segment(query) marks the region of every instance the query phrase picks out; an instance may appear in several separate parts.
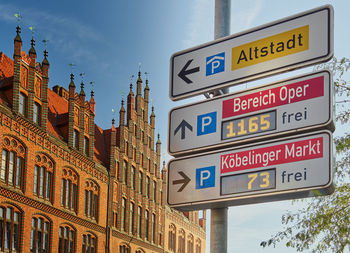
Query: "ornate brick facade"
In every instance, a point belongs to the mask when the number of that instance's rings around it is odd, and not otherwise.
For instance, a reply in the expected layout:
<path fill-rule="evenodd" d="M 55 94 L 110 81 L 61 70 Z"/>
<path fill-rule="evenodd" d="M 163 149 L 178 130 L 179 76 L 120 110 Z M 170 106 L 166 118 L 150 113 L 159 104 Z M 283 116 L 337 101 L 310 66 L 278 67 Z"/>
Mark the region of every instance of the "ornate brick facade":
<path fill-rule="evenodd" d="M 38 62 L 33 38 L 28 56 L 23 50 L 19 26 L 14 42 L 14 55 L 13 60 L 0 51 L 0 241 L 0 252 L 147 252 L 205 252 L 205 211 L 200 219 L 197 212 L 181 213 L 171 209 L 166 204 L 166 168 L 160 166 L 161 143 L 159 137 L 155 139 L 155 118 L 154 107 L 149 112 L 149 88 L 147 79 L 142 95 L 142 82 L 140 72 L 136 84 L 136 96 L 131 85 L 126 104 L 126 111 L 122 100 L 118 127 L 113 120 L 110 129 L 103 130 L 95 124 L 95 102 L 93 92 L 87 102 L 83 82 L 77 94 L 73 74 L 67 89 L 57 85 L 52 90 L 48 88 L 49 78 L 49 68 L 48 55 L 45 49 L 43 62 Z M 173 234 L 174 228 L 179 237 L 174 243 Z"/>

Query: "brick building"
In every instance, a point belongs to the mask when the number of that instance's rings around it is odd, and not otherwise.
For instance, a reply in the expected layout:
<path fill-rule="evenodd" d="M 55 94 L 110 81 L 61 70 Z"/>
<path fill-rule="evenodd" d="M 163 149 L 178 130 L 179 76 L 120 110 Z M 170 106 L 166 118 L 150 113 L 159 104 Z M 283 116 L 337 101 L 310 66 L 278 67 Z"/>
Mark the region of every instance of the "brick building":
<path fill-rule="evenodd" d="M 182 213 L 171 209 L 166 204 L 166 168 L 160 166 L 161 143 L 159 137 L 155 139 L 155 118 L 154 108 L 149 109 L 149 88 L 147 79 L 142 93 L 142 84 L 140 72 L 136 84 L 136 96 L 131 84 L 125 107 L 121 100 L 120 119 L 117 127 L 113 119 L 111 129 L 103 130 L 95 124 L 95 103 L 93 91 L 87 99 L 82 81 L 79 93 L 72 73 L 68 89 L 58 85 L 49 88 L 49 68 L 48 55 L 45 49 L 43 62 L 38 62 L 33 38 L 28 54 L 22 50 L 22 43 L 19 26 L 14 41 L 14 54 L 12 59 L 0 52 L 0 219 L 0 252 L 113 252 L 132 253 L 167 252 L 194 253 L 205 252 L 205 211 L 200 219 L 197 212 Z"/>

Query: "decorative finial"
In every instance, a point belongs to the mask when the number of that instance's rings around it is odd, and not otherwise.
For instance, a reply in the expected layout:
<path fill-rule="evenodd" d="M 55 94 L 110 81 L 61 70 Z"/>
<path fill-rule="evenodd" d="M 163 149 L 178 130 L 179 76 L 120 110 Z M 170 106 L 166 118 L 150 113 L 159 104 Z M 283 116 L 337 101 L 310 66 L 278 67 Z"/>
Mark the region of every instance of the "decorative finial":
<path fill-rule="evenodd" d="M 31 43 L 31 47 L 34 48 L 35 44 L 34 36 L 33 38 L 32 36 Z"/>
<path fill-rule="evenodd" d="M 89 83 L 91 86 L 91 95 L 93 98 L 94 94 L 94 86 L 95 82 L 94 81 L 90 81 Z"/>
<path fill-rule="evenodd" d="M 35 28 L 32 26 L 30 26 L 29 29 L 31 30 L 32 34 L 31 46 L 34 48 L 35 44 L 34 35 Z"/>
<path fill-rule="evenodd" d="M 124 100 L 122 98 L 121 105 L 124 106 Z"/>
<path fill-rule="evenodd" d="M 21 29 L 19 25 L 16 27 L 16 32 L 18 36 L 21 32 Z"/>
<path fill-rule="evenodd" d="M 42 42 L 43 42 L 45 46 L 45 51 L 47 49 L 47 45 L 49 41 L 50 40 L 44 40 L 46 39 L 42 40 Z"/>
<path fill-rule="evenodd" d="M 163 161 L 163 167 L 165 167 L 165 161 Z"/>
<path fill-rule="evenodd" d="M 148 81 L 148 78 L 149 72 L 144 72 L 144 73 L 146 76 L 146 81 Z"/>
<path fill-rule="evenodd" d="M 74 79 L 74 74 L 72 73 L 71 72 L 70 77 L 71 81 L 75 80 Z"/>
<path fill-rule="evenodd" d="M 74 71 L 74 67 L 77 66 L 73 63 L 69 63 L 71 64 L 67 64 L 71 67 L 71 73 L 73 74 Z"/>
<path fill-rule="evenodd" d="M 141 70 L 141 63 L 139 61 L 138 65 L 139 77 L 141 73 L 140 74 Z"/>
<path fill-rule="evenodd" d="M 133 84 L 131 82 L 130 86 L 130 90 L 131 92 L 133 88 Z"/>
<path fill-rule="evenodd" d="M 158 132 L 158 136 L 157 134 L 158 139 L 160 139 L 160 134 Z"/>
<path fill-rule="evenodd" d="M 48 53 L 46 49 L 44 51 L 44 58 L 47 58 L 48 57 Z"/>
<path fill-rule="evenodd" d="M 152 106 L 152 112 L 154 112 L 154 106 Z"/>
<path fill-rule="evenodd" d="M 19 27 L 20 19 L 21 21 L 22 17 L 19 13 L 15 13 L 14 16 L 16 17 L 17 21 L 17 27 Z"/>
<path fill-rule="evenodd" d="M 112 125 L 116 124 L 115 123 L 115 110 L 116 109 L 112 108 Z"/>
<path fill-rule="evenodd" d="M 82 73 L 78 74 L 81 76 L 82 80 L 82 82 L 83 82 L 85 74 L 83 71 Z"/>

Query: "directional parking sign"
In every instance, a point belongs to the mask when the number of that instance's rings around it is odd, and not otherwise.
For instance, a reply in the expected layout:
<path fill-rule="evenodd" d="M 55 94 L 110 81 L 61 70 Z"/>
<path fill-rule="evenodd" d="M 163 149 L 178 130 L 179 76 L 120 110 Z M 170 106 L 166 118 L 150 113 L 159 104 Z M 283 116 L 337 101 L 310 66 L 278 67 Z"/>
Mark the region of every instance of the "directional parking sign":
<path fill-rule="evenodd" d="M 170 59 L 170 82 L 169 97 L 173 100 L 177 100 L 200 94 L 266 76 L 322 62 L 327 61 L 333 56 L 333 9 L 331 5 L 327 5 L 261 26 L 189 49 L 175 53 Z"/>
<path fill-rule="evenodd" d="M 175 108 L 170 111 L 169 116 L 168 143 L 168 152 L 174 156 L 232 145 L 236 145 L 278 136 L 294 134 L 299 132 L 317 128 L 328 128 L 333 130 L 333 98 L 331 74 L 327 71 L 321 71 L 257 87 L 252 89 L 199 102 Z"/>
<path fill-rule="evenodd" d="M 280 200 L 291 199 L 332 194 L 334 190 L 332 165 L 333 161 L 332 144 L 332 133 L 328 131 L 319 131 L 281 139 L 271 140 L 252 145 L 247 145 L 204 154 L 178 158 L 171 160 L 168 164 L 168 204 L 180 210 L 193 210 L 223 207 Z"/>

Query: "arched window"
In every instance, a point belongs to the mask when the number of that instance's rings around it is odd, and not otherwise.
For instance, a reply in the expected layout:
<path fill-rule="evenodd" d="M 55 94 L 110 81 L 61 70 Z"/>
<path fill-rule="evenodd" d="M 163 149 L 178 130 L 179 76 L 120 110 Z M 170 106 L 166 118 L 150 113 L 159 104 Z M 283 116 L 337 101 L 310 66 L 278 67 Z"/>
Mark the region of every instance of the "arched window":
<path fill-rule="evenodd" d="M 28 106 L 28 98 L 26 94 L 25 96 L 25 94 L 21 92 L 19 95 L 19 113 L 25 117 L 27 116 Z"/>
<path fill-rule="evenodd" d="M 201 240 L 198 238 L 197 237 L 196 244 L 196 253 L 201 253 Z"/>
<path fill-rule="evenodd" d="M 21 217 L 21 212 L 17 208 L 10 206 L 0 205 L 0 252 L 19 252 L 19 246 L 20 230 L 19 226 Z"/>
<path fill-rule="evenodd" d="M 172 252 L 176 252 L 176 228 L 174 224 L 170 224 L 169 229 L 168 240 L 169 250 Z"/>
<path fill-rule="evenodd" d="M 31 248 L 30 246 L 31 251 L 30 252 L 40 253 L 44 253 L 49 252 L 49 250 L 50 240 L 49 242 L 51 228 L 50 223 L 46 218 L 39 216 L 37 216 L 32 218 L 31 229 Z"/>
<path fill-rule="evenodd" d="M 141 225 L 142 221 L 141 217 L 142 213 L 142 209 L 141 206 L 138 206 L 137 213 L 137 234 L 140 238 L 141 236 L 141 227 L 142 227 Z"/>
<path fill-rule="evenodd" d="M 145 212 L 145 238 L 148 242 L 149 240 L 149 212 L 147 209 Z"/>
<path fill-rule="evenodd" d="M 83 234 L 82 247 L 82 253 L 96 253 L 97 251 L 97 238 L 93 234 L 87 233 L 85 234 Z"/>
<path fill-rule="evenodd" d="M 187 252 L 190 253 L 194 253 L 194 238 L 192 234 L 189 234 L 187 241 Z"/>
<path fill-rule="evenodd" d="M 185 232 L 182 228 L 179 232 L 178 241 L 178 252 L 181 253 L 185 253 Z"/>
<path fill-rule="evenodd" d="M 97 184 L 91 180 L 87 180 L 85 184 L 85 215 L 90 218 L 95 219 L 97 222 L 98 218 L 98 214 L 99 194 L 99 188 Z"/>
<path fill-rule="evenodd" d="M 153 199 L 155 203 L 157 200 L 157 189 L 156 185 L 157 187 L 157 183 L 154 179 L 153 181 L 152 188 L 153 195 Z"/>
<path fill-rule="evenodd" d="M 60 226 L 59 231 L 59 246 L 58 253 L 75 253 L 76 245 L 76 233 L 74 229 L 67 225 L 63 225 L 65 226 Z"/>
<path fill-rule="evenodd" d="M 127 184 L 127 169 L 128 165 L 126 161 L 124 159 L 123 164 L 123 169 L 122 182 L 126 184 Z"/>
<path fill-rule="evenodd" d="M 155 228 L 156 230 L 156 226 L 155 222 L 156 220 L 156 216 L 153 212 L 152 217 L 152 222 L 151 220 L 152 224 L 152 242 L 155 243 L 156 239 L 156 232 Z"/>
<path fill-rule="evenodd" d="M 51 200 L 52 191 L 52 187 L 53 177 L 54 167 L 53 163 L 50 158 L 43 154 L 37 154 L 35 160 L 34 176 L 33 187 L 33 191 L 34 195 L 35 195 L 46 200 Z"/>
<path fill-rule="evenodd" d="M 138 249 L 134 252 L 137 253 L 145 253 L 145 251 L 141 249 Z"/>
<path fill-rule="evenodd" d="M 143 174 L 140 170 L 139 175 L 139 193 L 142 194 L 143 194 Z"/>
<path fill-rule="evenodd" d="M 130 202 L 130 207 L 129 222 L 129 233 L 130 233 L 134 234 L 134 230 L 133 232 L 134 226 L 134 205 L 135 207 L 134 203 Z"/>
<path fill-rule="evenodd" d="M 33 122 L 39 125 L 40 125 L 41 121 L 41 105 L 39 103 L 35 102 L 34 104 L 33 111 Z"/>
<path fill-rule="evenodd" d="M 136 170 L 134 166 L 131 166 L 131 174 L 130 178 L 131 182 L 130 185 L 132 189 L 135 189 L 135 170 Z"/>
<path fill-rule="evenodd" d="M 124 198 L 122 198 L 121 213 L 121 230 L 125 231 L 126 229 L 126 199 Z"/>
<path fill-rule="evenodd" d="M 150 196 L 150 177 L 148 176 L 146 176 L 146 197 L 149 198 Z"/>
<path fill-rule="evenodd" d="M 76 211 L 78 196 L 77 198 L 78 190 L 78 175 L 72 169 L 68 168 L 64 168 L 61 183 L 61 206 L 71 210 Z"/>
<path fill-rule="evenodd" d="M 131 253 L 130 248 L 128 245 L 124 244 L 123 244 L 119 246 L 119 253 Z"/>
<path fill-rule="evenodd" d="M 9 137 L 5 137 L 2 144 L 3 148 L 1 154 L 1 170 L 0 175 L 1 183 L 18 188 L 22 190 L 23 186 L 24 170 L 25 162 L 25 149 L 23 145 L 18 141 L 13 138 Z"/>

